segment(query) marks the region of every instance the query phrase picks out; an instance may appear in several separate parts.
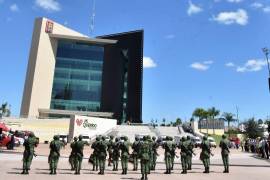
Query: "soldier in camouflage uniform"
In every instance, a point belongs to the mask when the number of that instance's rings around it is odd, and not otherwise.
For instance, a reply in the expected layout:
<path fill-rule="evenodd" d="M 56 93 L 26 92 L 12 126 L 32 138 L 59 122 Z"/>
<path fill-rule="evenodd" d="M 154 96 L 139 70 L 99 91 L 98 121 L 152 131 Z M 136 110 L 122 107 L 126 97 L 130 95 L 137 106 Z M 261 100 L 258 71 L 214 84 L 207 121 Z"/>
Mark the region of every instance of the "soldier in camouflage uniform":
<path fill-rule="evenodd" d="M 150 171 L 149 166 L 150 168 L 149 162 L 150 164 L 150 156 L 149 156 L 151 149 L 152 146 L 149 144 L 149 140 L 147 136 L 144 136 L 143 139 L 143 141 L 140 148 L 139 156 L 141 160 L 140 162 L 141 164 L 141 172 L 142 176 L 141 180 L 146 180 L 148 179 L 147 176 L 148 175 Z"/>
<path fill-rule="evenodd" d="M 170 137 L 168 136 L 166 137 L 166 141 L 163 145 L 163 149 L 165 149 L 165 155 L 164 153 L 165 158 L 166 170 L 165 174 L 171 174 L 171 157 L 172 147 L 173 145 Z"/>
<path fill-rule="evenodd" d="M 113 167 L 113 171 L 118 171 L 118 164 L 120 155 L 119 148 L 120 145 L 119 138 L 115 138 L 115 141 L 112 146 L 113 154 L 112 153 Z"/>
<path fill-rule="evenodd" d="M 80 174 L 81 166 L 83 158 L 83 150 L 85 145 L 89 145 L 89 143 L 85 141 L 82 140 L 82 136 L 80 134 L 79 139 L 75 144 L 75 174 L 79 175 Z"/>
<path fill-rule="evenodd" d="M 182 170 L 181 174 L 186 174 L 187 172 L 187 161 L 188 147 L 188 143 L 185 137 L 182 137 L 180 145 L 181 153 L 180 152 L 181 158 Z"/>
<path fill-rule="evenodd" d="M 92 159 L 93 169 L 91 170 L 95 171 L 98 171 L 99 166 L 98 155 L 99 151 L 98 153 L 98 149 L 97 145 L 100 140 L 100 138 L 98 135 L 96 138 L 96 141 L 92 143 L 91 147 L 93 150 L 92 157 L 89 157 Z"/>
<path fill-rule="evenodd" d="M 203 164 L 205 168 L 204 174 L 205 173 L 209 173 L 210 159 L 211 150 L 210 149 L 210 145 L 209 141 L 208 141 L 206 136 L 204 136 L 203 139 L 201 146 L 202 151 L 201 152 L 200 156 L 200 160 L 202 160 Z"/>
<path fill-rule="evenodd" d="M 97 145 L 98 153 L 99 151 L 98 156 L 99 163 L 100 171 L 98 174 L 103 175 L 104 175 L 105 165 L 107 153 L 106 155 L 107 145 L 107 143 L 105 137 L 106 136 L 102 136 L 102 140 L 100 141 L 98 141 Z"/>
<path fill-rule="evenodd" d="M 221 149 L 221 154 L 223 162 L 224 168 L 223 174 L 224 173 L 229 173 L 229 152 L 230 154 L 229 145 L 229 141 L 228 141 L 226 136 L 224 135 L 222 135 L 222 140 L 220 142 L 219 146 Z"/>
<path fill-rule="evenodd" d="M 77 141 L 78 140 L 76 136 L 75 138 L 74 136 L 73 141 L 70 145 L 71 149 L 71 153 L 69 157 L 69 162 L 71 166 L 71 170 L 75 170 L 75 144 Z"/>
<path fill-rule="evenodd" d="M 175 169 L 174 168 L 174 162 L 176 154 L 175 149 L 176 151 L 177 146 L 175 142 L 171 136 L 170 139 L 172 143 L 171 158 L 171 170 Z"/>
<path fill-rule="evenodd" d="M 149 173 L 148 171 L 149 175 L 151 171 L 150 170 L 152 169 L 154 152 L 153 153 L 152 148 L 150 148 L 149 155 L 150 160 L 149 161 Z M 153 140 L 152 140 L 150 135 L 147 135 L 146 137 L 148 141 L 150 147 L 154 146 L 153 145 Z"/>
<path fill-rule="evenodd" d="M 109 157 L 108 158 L 108 166 L 111 166 L 112 158 L 113 149 L 112 151 L 113 139 L 115 138 L 112 136 L 110 136 L 110 139 L 107 145 L 107 149 Z"/>
<path fill-rule="evenodd" d="M 128 140 L 128 137 L 125 136 L 124 138 L 124 142 L 120 144 L 121 156 L 122 173 L 123 174 L 127 174 L 128 167 L 129 153 L 129 148 L 130 144 Z"/>
<path fill-rule="evenodd" d="M 134 166 L 133 171 L 137 171 L 138 169 L 138 158 L 139 154 L 137 153 L 139 153 L 140 145 L 139 137 L 136 136 L 135 139 L 134 143 L 132 145 L 133 153 L 132 151 L 133 163 Z"/>
<path fill-rule="evenodd" d="M 35 137 L 34 133 L 30 133 L 28 139 L 26 139 L 23 145 L 24 145 L 25 149 L 23 155 L 23 170 L 21 174 L 29 174 L 29 172 L 33 157 L 35 155 L 34 148 L 37 147 L 38 143 L 38 139 Z"/>
<path fill-rule="evenodd" d="M 62 146 L 63 148 L 64 144 L 59 140 L 59 136 L 56 136 L 56 135 L 52 138 L 55 140 L 51 141 L 50 146 L 50 153 L 48 158 L 48 162 L 50 166 L 50 174 L 54 174 L 55 176 L 56 172 L 56 171 L 60 155 L 60 150 Z"/>
<path fill-rule="evenodd" d="M 187 155 L 187 170 L 192 170 L 192 155 L 194 154 L 193 149 L 194 149 L 194 145 L 192 141 L 190 136 L 187 136 L 187 144 L 188 148 Z"/>
<path fill-rule="evenodd" d="M 152 147 L 153 155 L 153 161 L 152 165 L 151 170 L 155 170 L 157 157 L 158 155 L 157 151 L 159 146 L 158 142 L 156 141 L 156 137 L 153 136 L 152 139 L 153 143 Z"/>

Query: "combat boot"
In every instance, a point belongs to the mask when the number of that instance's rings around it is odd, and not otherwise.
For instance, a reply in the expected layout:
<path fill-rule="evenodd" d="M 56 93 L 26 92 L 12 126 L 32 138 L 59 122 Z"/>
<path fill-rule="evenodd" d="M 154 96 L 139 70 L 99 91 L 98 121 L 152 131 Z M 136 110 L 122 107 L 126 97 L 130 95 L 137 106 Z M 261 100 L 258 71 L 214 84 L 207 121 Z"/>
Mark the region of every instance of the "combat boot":
<path fill-rule="evenodd" d="M 125 170 L 125 174 L 127 174 L 127 167 Z"/>
<path fill-rule="evenodd" d="M 144 174 L 142 174 L 141 180 L 144 180 Z"/>
<path fill-rule="evenodd" d="M 147 174 L 146 173 L 145 178 L 144 180 L 148 180 Z"/>
<path fill-rule="evenodd" d="M 125 173 L 125 169 L 122 170 L 122 175 L 126 174 Z"/>
<path fill-rule="evenodd" d="M 24 168 L 22 172 L 20 173 L 22 174 L 26 174 L 24 173 L 26 172 Z"/>
<path fill-rule="evenodd" d="M 53 174 L 56 175 L 57 174 L 56 169 L 55 167 L 54 170 Z"/>
<path fill-rule="evenodd" d="M 53 173 L 53 169 L 51 167 L 50 169 L 50 175 L 54 174 Z"/>
<path fill-rule="evenodd" d="M 27 170 L 26 168 L 25 174 L 29 174 L 28 168 Z"/>

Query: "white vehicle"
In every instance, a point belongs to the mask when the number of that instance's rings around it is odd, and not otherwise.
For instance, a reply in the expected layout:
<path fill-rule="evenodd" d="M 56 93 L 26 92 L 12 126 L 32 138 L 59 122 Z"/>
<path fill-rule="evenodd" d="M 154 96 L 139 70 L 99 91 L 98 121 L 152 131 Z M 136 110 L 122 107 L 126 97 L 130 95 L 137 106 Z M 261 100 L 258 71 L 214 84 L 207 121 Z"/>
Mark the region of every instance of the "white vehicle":
<path fill-rule="evenodd" d="M 66 146 L 68 139 L 68 135 L 59 135 L 59 137 L 60 141 L 62 141 Z"/>
<path fill-rule="evenodd" d="M 196 137 L 194 138 L 195 148 L 200 147 L 202 142 L 200 137 Z"/>
<path fill-rule="evenodd" d="M 16 137 L 15 135 L 14 140 L 15 138 L 15 144 L 18 143 L 17 145 L 19 145 L 17 146 L 23 145 L 25 140 L 22 138 L 20 137 Z"/>
<path fill-rule="evenodd" d="M 210 146 L 216 148 L 216 146 L 217 146 L 215 141 L 213 137 L 208 137 L 208 140 L 210 144 Z"/>
<path fill-rule="evenodd" d="M 85 141 L 87 141 L 89 144 L 91 139 L 88 135 L 80 135 L 82 136 L 82 140 Z"/>

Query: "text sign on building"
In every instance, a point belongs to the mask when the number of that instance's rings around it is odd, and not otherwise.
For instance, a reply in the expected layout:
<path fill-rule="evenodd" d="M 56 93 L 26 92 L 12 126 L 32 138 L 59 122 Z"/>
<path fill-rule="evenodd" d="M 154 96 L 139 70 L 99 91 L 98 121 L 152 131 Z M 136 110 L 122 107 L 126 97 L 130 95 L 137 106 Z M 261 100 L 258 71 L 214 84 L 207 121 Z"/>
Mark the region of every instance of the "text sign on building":
<path fill-rule="evenodd" d="M 113 119 L 101 118 L 93 117 L 81 116 L 77 115 L 73 115 L 70 119 L 69 132 L 69 142 L 73 137 L 81 135 L 86 135 L 90 137 L 91 138 L 95 137 L 97 135 L 101 135 L 108 132 L 117 126 L 117 120 Z"/>
<path fill-rule="evenodd" d="M 48 33 L 52 33 L 53 29 L 53 22 L 51 21 L 47 21 L 46 23 L 45 32 Z"/>

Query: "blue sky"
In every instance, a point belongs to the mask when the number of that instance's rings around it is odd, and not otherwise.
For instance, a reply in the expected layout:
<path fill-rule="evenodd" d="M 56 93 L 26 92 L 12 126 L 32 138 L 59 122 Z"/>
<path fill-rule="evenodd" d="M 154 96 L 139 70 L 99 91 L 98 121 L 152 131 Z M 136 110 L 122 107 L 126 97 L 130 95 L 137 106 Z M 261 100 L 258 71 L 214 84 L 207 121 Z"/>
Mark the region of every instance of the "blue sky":
<path fill-rule="evenodd" d="M 145 32 L 144 51 L 143 112 L 143 118 L 145 122 L 155 119 L 165 118 L 169 121 L 174 120 L 179 117 L 185 120 L 190 118 L 193 111 L 196 107 L 208 108 L 214 106 L 224 112 L 236 113 L 236 106 L 239 106 L 239 116 L 241 120 L 250 117 L 265 118 L 269 115 L 270 99 L 267 81 L 268 74 L 267 67 L 261 48 L 266 46 L 270 47 L 270 0 L 146 0 L 96 0 L 96 6 L 95 27 L 92 36 L 135 30 L 143 28 Z M 90 35 L 90 15 L 92 11 L 92 0 L 0 0 L 0 21 L 1 25 L 0 32 L 0 55 L 1 69 L 0 102 L 8 101 L 11 105 L 12 115 L 19 115 L 33 26 L 34 18 L 44 16 L 87 35 Z"/>

